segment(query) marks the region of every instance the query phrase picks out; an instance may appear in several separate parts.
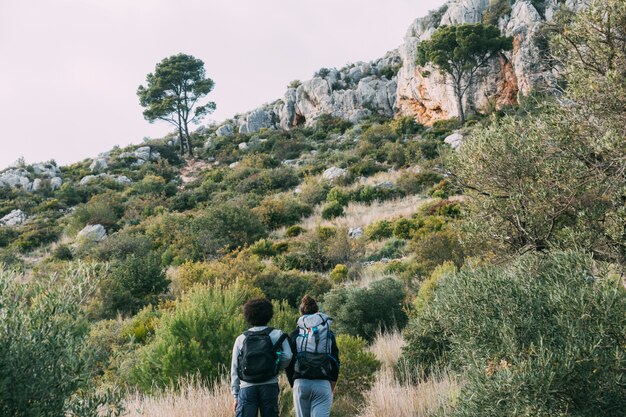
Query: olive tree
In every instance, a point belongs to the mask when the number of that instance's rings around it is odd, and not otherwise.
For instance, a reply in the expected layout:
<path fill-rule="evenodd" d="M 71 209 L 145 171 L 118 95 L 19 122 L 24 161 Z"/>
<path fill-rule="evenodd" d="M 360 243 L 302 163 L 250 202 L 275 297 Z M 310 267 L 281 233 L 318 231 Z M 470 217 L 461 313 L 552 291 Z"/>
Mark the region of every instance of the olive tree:
<path fill-rule="evenodd" d="M 141 106 L 145 108 L 143 114 L 145 119 L 152 123 L 157 120 L 163 120 L 175 126 L 179 134 L 181 155 L 187 150 L 191 156 L 192 152 L 188 124 L 199 121 L 203 116 L 212 112 L 216 107 L 215 102 L 208 102 L 200 106 L 198 101 L 211 92 L 214 86 L 213 80 L 206 77 L 203 61 L 192 56 L 180 53 L 164 59 L 156 65 L 155 72 L 147 75 L 146 80 L 147 86 L 139 85 L 137 92 Z"/>

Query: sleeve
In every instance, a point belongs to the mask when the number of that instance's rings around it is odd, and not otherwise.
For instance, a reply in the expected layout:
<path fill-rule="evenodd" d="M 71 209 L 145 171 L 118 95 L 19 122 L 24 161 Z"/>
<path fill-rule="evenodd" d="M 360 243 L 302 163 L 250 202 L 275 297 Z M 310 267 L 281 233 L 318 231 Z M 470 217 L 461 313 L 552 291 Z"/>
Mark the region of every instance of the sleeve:
<path fill-rule="evenodd" d="M 240 386 L 240 380 L 238 374 L 238 359 L 241 348 L 241 336 L 236 339 L 233 347 L 231 363 L 231 391 L 236 400 L 239 394 Z"/>
<path fill-rule="evenodd" d="M 286 369 L 286 373 L 290 386 L 293 387 L 294 381 L 295 367 L 296 355 L 297 351 L 296 346 L 297 329 L 290 334 L 287 340 L 290 346 L 292 354 L 292 359 Z"/>
<path fill-rule="evenodd" d="M 289 366 L 292 360 L 293 355 L 289 340 L 291 339 L 288 337 L 283 340 L 280 351 L 281 351 L 280 362 L 280 368 L 285 369 Z"/>
<path fill-rule="evenodd" d="M 331 373 L 330 377 L 330 381 L 336 382 L 338 379 L 340 368 L 340 363 L 339 350 L 337 346 L 336 339 L 334 333 L 331 333 L 331 355 L 333 360 L 333 364 Z"/>

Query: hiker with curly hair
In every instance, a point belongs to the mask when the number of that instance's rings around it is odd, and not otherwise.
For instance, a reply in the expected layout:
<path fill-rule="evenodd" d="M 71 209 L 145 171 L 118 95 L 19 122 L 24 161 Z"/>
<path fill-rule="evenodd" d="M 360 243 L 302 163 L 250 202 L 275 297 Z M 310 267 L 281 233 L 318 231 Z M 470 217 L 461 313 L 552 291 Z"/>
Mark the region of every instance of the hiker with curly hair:
<path fill-rule="evenodd" d="M 249 300 L 243 307 L 244 317 L 251 327 L 236 339 L 233 348 L 231 366 L 231 390 L 235 400 L 235 409 L 236 417 L 257 417 L 259 410 L 261 417 L 278 417 L 279 413 L 278 406 L 278 372 L 288 366 L 292 358 L 292 351 L 286 334 L 280 330 L 267 326 L 273 315 L 273 305 L 269 300 L 262 298 Z"/>

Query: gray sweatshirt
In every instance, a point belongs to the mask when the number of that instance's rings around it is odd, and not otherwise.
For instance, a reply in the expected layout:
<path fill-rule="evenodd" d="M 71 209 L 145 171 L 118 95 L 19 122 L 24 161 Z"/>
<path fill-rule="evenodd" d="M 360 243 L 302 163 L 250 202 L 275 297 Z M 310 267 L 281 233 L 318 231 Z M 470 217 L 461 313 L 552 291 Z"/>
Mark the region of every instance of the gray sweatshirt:
<path fill-rule="evenodd" d="M 245 337 L 242 333 L 236 340 L 233 347 L 231 365 L 231 391 L 236 400 L 241 388 L 258 385 L 278 383 L 278 377 L 272 378 L 264 382 L 258 383 L 251 383 L 239 380 L 237 369 L 239 355 L 242 348 Z M 282 353 L 280 357 L 280 369 L 283 369 L 287 367 L 291 361 L 293 355 L 287 338 L 283 342 L 280 350 Z M 277 342 L 283 332 L 278 329 L 274 329 L 270 334 L 270 338 L 274 344 Z M 257 326 L 249 329 L 249 331 L 260 331 L 266 329 L 268 326 Z"/>

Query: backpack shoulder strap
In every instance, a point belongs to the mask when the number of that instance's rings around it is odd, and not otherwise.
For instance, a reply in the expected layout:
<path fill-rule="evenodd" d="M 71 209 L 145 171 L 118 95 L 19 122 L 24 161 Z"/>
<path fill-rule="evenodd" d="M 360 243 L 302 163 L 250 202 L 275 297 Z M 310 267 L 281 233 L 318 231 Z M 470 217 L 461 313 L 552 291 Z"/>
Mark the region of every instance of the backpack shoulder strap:
<path fill-rule="evenodd" d="M 285 333 L 283 331 L 281 335 L 279 338 L 273 346 L 273 348 L 275 351 L 279 350 L 283 343 L 288 337 L 289 336 Z"/>

